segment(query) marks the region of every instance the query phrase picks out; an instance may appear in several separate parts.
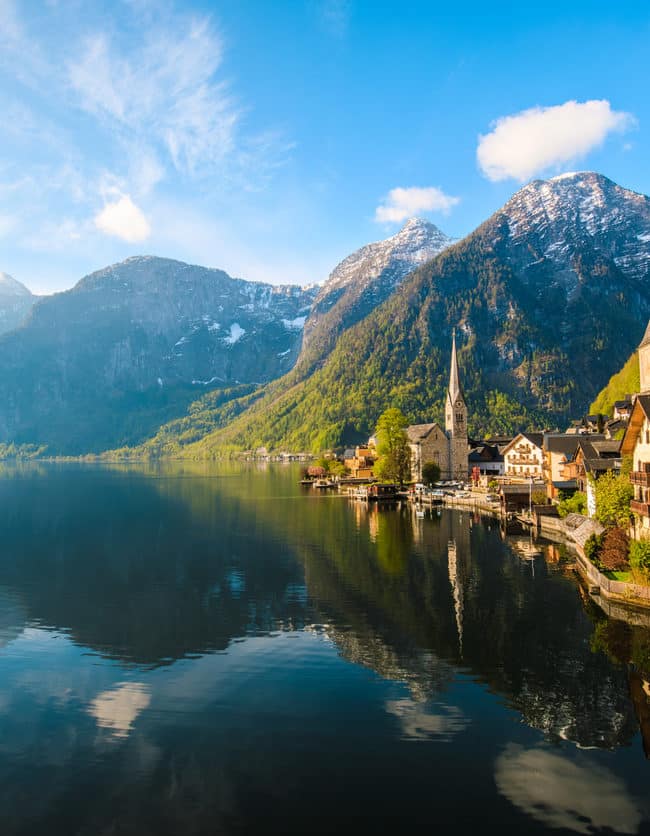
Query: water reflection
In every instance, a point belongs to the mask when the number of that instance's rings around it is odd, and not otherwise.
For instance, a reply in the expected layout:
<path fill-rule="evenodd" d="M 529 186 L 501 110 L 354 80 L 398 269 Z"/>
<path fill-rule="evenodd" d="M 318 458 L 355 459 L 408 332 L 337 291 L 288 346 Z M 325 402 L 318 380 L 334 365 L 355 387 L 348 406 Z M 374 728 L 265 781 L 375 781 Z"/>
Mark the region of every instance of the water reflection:
<path fill-rule="evenodd" d="M 537 748 L 529 749 L 510 744 L 495 763 L 495 778 L 498 790 L 512 803 L 530 816 L 553 828 L 564 828 L 581 834 L 590 834 L 595 831 L 631 834 L 637 833 L 642 819 L 642 814 L 638 804 L 630 795 L 623 781 L 606 768 L 587 762 L 577 762 L 566 756 Z"/>
<path fill-rule="evenodd" d="M 150 690 L 145 683 L 137 682 L 125 682 L 101 693 L 91 701 L 88 707 L 88 713 L 95 718 L 99 727 L 107 730 L 116 738 L 126 738 L 131 730 L 136 719 L 141 712 L 148 707 L 151 700 Z"/>
<path fill-rule="evenodd" d="M 299 490 L 296 469 L 189 464 L 112 469 L 57 466 L 0 474 L 0 716 L 5 764 L 0 763 L 0 814 L 24 788 L 36 762 L 47 763 L 47 778 L 33 784 L 33 829 L 15 816 L 6 833 L 77 832 L 50 826 L 55 808 L 71 815 L 64 798 L 75 784 L 71 764 L 82 765 L 93 788 L 93 814 L 78 811 L 87 832 L 238 832 L 299 795 L 306 811 L 328 788 L 356 809 L 363 798 L 379 815 L 396 814 L 392 804 L 409 798 L 414 810 L 431 810 L 431 785 L 447 787 L 434 795 L 441 822 L 457 796 L 449 781 L 455 768 L 459 794 L 465 770 L 473 771 L 476 797 L 517 832 L 532 820 L 540 827 L 606 828 L 635 833 L 644 819 L 636 800 L 641 790 L 639 724 L 647 726 L 648 631 L 604 619 L 581 595 L 557 548 L 544 543 L 532 566 L 510 534 L 504 539 L 496 521 L 448 511 L 417 518 L 410 507 L 379 508 Z M 598 787 L 609 776 L 618 801 L 589 801 L 584 787 Z M 106 784 L 123 805 L 124 817 L 117 820 L 107 799 L 97 808 L 98 788 Z M 400 790 L 389 794 L 385 781 L 390 773 Z M 578 800 L 570 807 L 565 785 Z M 405 768 L 394 778 L 395 761 Z"/>

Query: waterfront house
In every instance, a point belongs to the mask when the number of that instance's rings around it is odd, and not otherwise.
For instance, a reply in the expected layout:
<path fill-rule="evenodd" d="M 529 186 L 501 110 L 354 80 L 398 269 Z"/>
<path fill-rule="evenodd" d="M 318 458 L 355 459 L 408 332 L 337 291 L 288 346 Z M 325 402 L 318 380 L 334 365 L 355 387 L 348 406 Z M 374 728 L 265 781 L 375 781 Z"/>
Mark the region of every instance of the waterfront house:
<path fill-rule="evenodd" d="M 354 450 L 348 449 L 344 452 L 344 464 L 350 476 L 356 479 L 360 479 L 365 478 L 370 479 L 374 478 L 373 467 L 377 459 L 377 453 L 374 446 L 367 445 L 365 446 L 356 446 Z"/>
<path fill-rule="evenodd" d="M 541 481 L 543 477 L 543 432 L 527 432 L 518 434 L 503 450 L 504 462 L 504 475 L 511 479 L 519 479 L 527 481 L 531 479 Z"/>
<path fill-rule="evenodd" d="M 519 513 L 532 507 L 532 495 L 533 487 L 532 483 L 527 484 L 521 483 L 516 483 L 512 484 L 502 484 L 499 488 L 499 495 L 501 507 L 501 513 L 504 515 Z"/>
<path fill-rule="evenodd" d="M 504 474 L 504 459 L 502 451 L 504 445 L 500 446 L 496 443 L 492 443 L 489 441 L 470 441 L 470 451 L 468 459 L 470 473 L 474 481 L 477 481 L 476 477 L 498 478 Z"/>
<path fill-rule="evenodd" d="M 576 435 L 569 433 L 545 433 L 543 445 L 544 455 L 544 478 L 549 498 L 553 500 L 559 498 L 559 493 L 571 493 L 577 490 L 588 492 L 590 489 L 589 474 L 595 478 L 608 470 L 620 469 L 620 441 L 609 438 L 606 434 L 589 433 Z"/>
<path fill-rule="evenodd" d="M 630 477 L 634 490 L 634 497 L 631 503 L 631 510 L 635 516 L 632 534 L 635 539 L 645 539 L 650 538 L 650 394 L 641 394 L 636 396 L 626 431 L 621 444 L 621 456 L 632 456 L 632 470 Z"/>
<path fill-rule="evenodd" d="M 594 483 L 600 476 L 610 470 L 620 472 L 621 462 L 621 442 L 593 434 L 578 439 L 573 453 L 568 456 L 561 469 L 561 478 L 567 483 L 575 483 L 575 489 L 585 493 L 587 498 L 587 512 L 590 517 L 594 517 L 596 509 Z"/>
<path fill-rule="evenodd" d="M 545 484 L 547 497 L 551 500 L 556 500 L 560 498 L 560 491 L 564 494 L 575 492 L 578 486 L 576 479 L 567 479 L 564 475 L 564 469 L 568 460 L 574 456 L 576 449 L 576 433 L 544 433 L 542 446 L 543 454 L 543 476 Z"/>

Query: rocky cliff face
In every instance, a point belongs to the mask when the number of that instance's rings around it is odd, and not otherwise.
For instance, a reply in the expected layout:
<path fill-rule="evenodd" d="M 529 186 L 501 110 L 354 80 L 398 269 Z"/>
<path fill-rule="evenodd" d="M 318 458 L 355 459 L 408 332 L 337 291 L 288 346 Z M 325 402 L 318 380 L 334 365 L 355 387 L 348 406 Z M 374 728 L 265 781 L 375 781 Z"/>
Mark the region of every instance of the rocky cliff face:
<path fill-rule="evenodd" d="M 37 298 L 22 284 L 4 272 L 0 272 L 0 334 L 13 330 L 21 325 L 25 320 Z"/>
<path fill-rule="evenodd" d="M 24 328 L 4 335 L 0 343 L 0 441 L 43 443 L 60 452 L 84 452 L 118 444 L 151 430 L 183 404 L 199 396 L 206 388 L 267 381 L 290 369 L 299 351 L 304 323 L 316 293 L 316 288 L 266 285 L 232 278 L 223 272 L 152 257 L 136 257 L 83 278 L 72 290 L 40 300 Z"/>
<path fill-rule="evenodd" d="M 400 231 L 387 239 L 366 245 L 345 258 L 332 272 L 318 294 L 305 326 L 300 364 L 307 370 L 322 362 L 335 345 L 337 339 L 345 330 L 361 320 L 390 296 L 408 274 L 416 267 L 431 259 L 454 241 L 432 224 L 424 219 L 411 218 Z"/>

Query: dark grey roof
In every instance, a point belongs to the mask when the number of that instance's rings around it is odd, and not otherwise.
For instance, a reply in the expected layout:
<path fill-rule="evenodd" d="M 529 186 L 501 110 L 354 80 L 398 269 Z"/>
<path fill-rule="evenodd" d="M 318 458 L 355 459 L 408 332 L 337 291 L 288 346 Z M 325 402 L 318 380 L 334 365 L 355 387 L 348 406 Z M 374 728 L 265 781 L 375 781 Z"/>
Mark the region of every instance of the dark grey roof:
<path fill-rule="evenodd" d="M 584 463 L 585 472 L 590 473 L 603 473 L 609 470 L 615 471 L 620 469 L 621 463 L 621 458 L 585 458 Z"/>
<path fill-rule="evenodd" d="M 426 437 L 436 425 L 435 421 L 434 423 L 411 425 L 406 428 L 407 439 L 411 442 L 416 442 Z"/>
<path fill-rule="evenodd" d="M 541 449 L 543 444 L 544 434 L 543 432 L 522 432 L 521 435 L 525 436 L 530 442 L 536 446 Z"/>
<path fill-rule="evenodd" d="M 474 448 L 470 453 L 468 457 L 470 462 L 503 462 L 503 456 L 496 445 L 483 444 Z"/>
<path fill-rule="evenodd" d="M 555 434 L 547 432 L 544 436 L 544 449 L 550 452 L 561 453 L 567 456 L 573 454 L 578 447 L 580 436 L 573 433 L 561 433 Z M 599 435 L 598 438 L 604 439 L 604 435 Z"/>

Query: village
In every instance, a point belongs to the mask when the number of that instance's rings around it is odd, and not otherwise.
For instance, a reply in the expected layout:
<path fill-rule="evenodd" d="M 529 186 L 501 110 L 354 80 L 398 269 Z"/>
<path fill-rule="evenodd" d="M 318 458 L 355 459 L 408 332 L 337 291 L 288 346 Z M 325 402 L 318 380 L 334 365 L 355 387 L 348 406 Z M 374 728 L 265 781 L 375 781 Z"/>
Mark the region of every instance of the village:
<path fill-rule="evenodd" d="M 408 456 L 408 477 L 401 482 L 382 479 L 380 444 L 376 435 L 365 444 L 345 450 L 342 456 L 327 453 L 319 462 L 303 468 L 303 483 L 316 489 L 337 488 L 356 499 L 370 501 L 408 500 L 420 507 L 438 505 L 469 506 L 499 515 L 503 521 L 514 520 L 537 534 L 571 544 L 578 557 L 578 566 L 592 593 L 650 607 L 650 322 L 638 350 L 641 390 L 615 402 L 612 415 L 587 415 L 573 422 L 563 431 L 522 431 L 510 437 L 500 436 L 477 440 L 468 435 L 468 410 L 461 383 L 454 335 L 452 339 L 451 366 L 445 408 L 445 427 L 436 422 L 406 426 L 404 432 Z"/>

